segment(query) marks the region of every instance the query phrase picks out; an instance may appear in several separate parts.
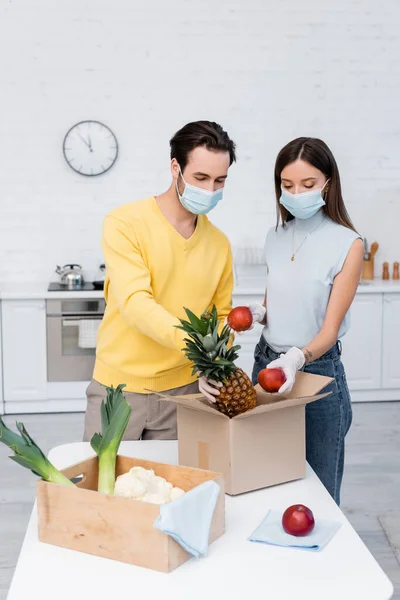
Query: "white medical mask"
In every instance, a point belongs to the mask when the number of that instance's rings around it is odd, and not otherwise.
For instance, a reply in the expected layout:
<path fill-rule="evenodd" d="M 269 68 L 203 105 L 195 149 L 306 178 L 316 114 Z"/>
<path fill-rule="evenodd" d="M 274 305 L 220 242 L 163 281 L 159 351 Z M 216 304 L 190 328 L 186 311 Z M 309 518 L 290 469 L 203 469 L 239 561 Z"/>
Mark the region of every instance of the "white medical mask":
<path fill-rule="evenodd" d="M 293 194 L 286 190 L 282 186 L 281 191 L 280 203 L 295 217 L 301 219 L 308 219 L 315 215 L 325 203 L 325 202 L 322 196 L 322 192 L 329 180 L 329 178 L 322 188 L 296 194 Z"/>
<path fill-rule="evenodd" d="M 184 179 L 181 169 L 179 169 L 181 177 L 185 184 L 185 188 L 182 195 L 179 192 L 178 186 L 176 182 L 176 188 L 179 199 L 184 208 L 193 214 L 199 215 L 208 213 L 223 199 L 223 188 L 211 192 L 187 183 Z"/>

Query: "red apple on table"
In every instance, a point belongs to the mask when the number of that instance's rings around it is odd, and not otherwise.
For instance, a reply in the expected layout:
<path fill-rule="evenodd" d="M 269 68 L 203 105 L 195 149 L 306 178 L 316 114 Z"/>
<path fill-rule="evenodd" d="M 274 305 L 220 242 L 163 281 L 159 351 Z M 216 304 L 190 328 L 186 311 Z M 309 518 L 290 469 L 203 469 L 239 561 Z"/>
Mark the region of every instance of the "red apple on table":
<path fill-rule="evenodd" d="M 272 369 L 264 368 L 258 375 L 258 382 L 261 387 L 266 391 L 270 393 L 274 393 L 278 392 L 281 386 L 285 383 L 286 379 L 285 373 L 282 369 L 278 368 L 270 368 Z"/>
<path fill-rule="evenodd" d="M 300 504 L 294 505 L 287 508 L 283 514 L 282 519 L 282 525 L 285 532 L 294 536 L 304 536 L 309 534 L 314 529 L 315 523 L 312 511 L 307 506 Z"/>
<path fill-rule="evenodd" d="M 244 306 L 239 306 L 232 309 L 227 318 L 228 325 L 236 332 L 242 332 L 248 330 L 251 326 L 253 322 L 253 317 L 251 312 L 248 307 Z"/>

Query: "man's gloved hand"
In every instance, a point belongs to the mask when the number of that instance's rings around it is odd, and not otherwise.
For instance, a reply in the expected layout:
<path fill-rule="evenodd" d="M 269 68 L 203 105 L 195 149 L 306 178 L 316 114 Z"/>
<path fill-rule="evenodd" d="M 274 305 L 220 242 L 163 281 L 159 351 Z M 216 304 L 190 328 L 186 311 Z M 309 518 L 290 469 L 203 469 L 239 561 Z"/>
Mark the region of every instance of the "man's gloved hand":
<path fill-rule="evenodd" d="M 302 351 L 296 347 L 292 347 L 285 354 L 281 354 L 279 358 L 271 362 L 267 367 L 268 369 L 273 368 L 281 368 L 284 372 L 286 376 L 286 381 L 277 392 L 280 393 L 288 393 L 292 390 L 295 380 L 297 370 L 301 369 L 305 362 L 305 357 Z"/>
<path fill-rule="evenodd" d="M 216 398 L 220 393 L 217 387 L 222 387 L 222 383 L 214 382 L 216 381 L 205 379 L 207 378 L 203 376 L 199 378 L 199 390 L 210 402 L 214 403 L 216 402 Z"/>

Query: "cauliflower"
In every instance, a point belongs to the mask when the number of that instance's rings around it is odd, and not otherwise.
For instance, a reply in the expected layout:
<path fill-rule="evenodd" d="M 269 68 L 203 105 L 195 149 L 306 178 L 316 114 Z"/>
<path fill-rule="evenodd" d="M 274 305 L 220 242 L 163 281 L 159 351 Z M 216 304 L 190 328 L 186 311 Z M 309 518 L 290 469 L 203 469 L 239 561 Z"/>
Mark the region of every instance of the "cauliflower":
<path fill-rule="evenodd" d="M 150 493 L 157 494 L 168 499 L 173 488 L 172 484 L 168 482 L 163 478 L 158 476 L 155 476 L 150 480 L 148 490 Z"/>
<path fill-rule="evenodd" d="M 115 487 L 114 495 L 157 504 L 161 504 L 170 502 L 182 496 L 185 492 L 180 488 L 175 487 L 169 482 L 162 477 L 156 475 L 152 469 L 145 469 L 142 467 L 133 467 L 126 473 L 116 478 Z"/>
<path fill-rule="evenodd" d="M 142 467 L 138 466 L 139 467 L 132 467 L 129 472 L 130 473 L 142 481 L 146 483 L 148 483 L 151 479 L 155 477 L 154 471 L 151 469 L 146 469 Z"/>
<path fill-rule="evenodd" d="M 146 491 L 146 487 L 145 483 L 136 477 L 132 476 L 131 471 L 118 477 L 115 483 L 114 495 L 128 498 L 132 498 L 137 499 L 145 495 Z"/>
<path fill-rule="evenodd" d="M 146 493 L 141 499 L 141 501 L 146 502 L 157 504 L 163 504 L 169 502 L 169 499 L 162 495 L 154 493 Z"/>

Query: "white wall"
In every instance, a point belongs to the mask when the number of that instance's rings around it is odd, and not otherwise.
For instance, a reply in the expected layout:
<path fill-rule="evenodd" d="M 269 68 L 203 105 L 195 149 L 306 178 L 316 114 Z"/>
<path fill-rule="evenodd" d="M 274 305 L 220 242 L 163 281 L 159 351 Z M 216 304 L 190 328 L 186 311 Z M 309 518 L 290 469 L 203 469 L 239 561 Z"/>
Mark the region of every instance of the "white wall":
<path fill-rule="evenodd" d="M 50 280 L 56 263 L 75 261 L 83 263 L 89 277 L 101 260 L 100 233 L 103 215 L 116 205 L 162 191 L 169 185 L 169 137 L 185 122 L 202 118 L 220 121 L 238 144 L 238 163 L 232 168 L 224 202 L 213 214 L 213 221 L 227 232 L 235 247 L 262 246 L 266 230 L 274 221 L 272 170 L 277 151 L 291 138 L 301 135 L 321 136 L 331 147 L 341 168 L 345 198 L 356 226 L 371 241 L 380 241 L 379 260 L 399 260 L 398 224 L 400 220 L 400 99 L 399 78 L 400 65 L 399 0 L 302 0 L 201 0 L 148 0 L 139 3 L 129 0 L 0 0 L 0 280 Z M 62 157 L 62 140 L 67 129 L 79 119 L 101 119 L 114 130 L 120 145 L 120 159 L 109 173 L 98 178 L 86 178 L 73 173 Z"/>

